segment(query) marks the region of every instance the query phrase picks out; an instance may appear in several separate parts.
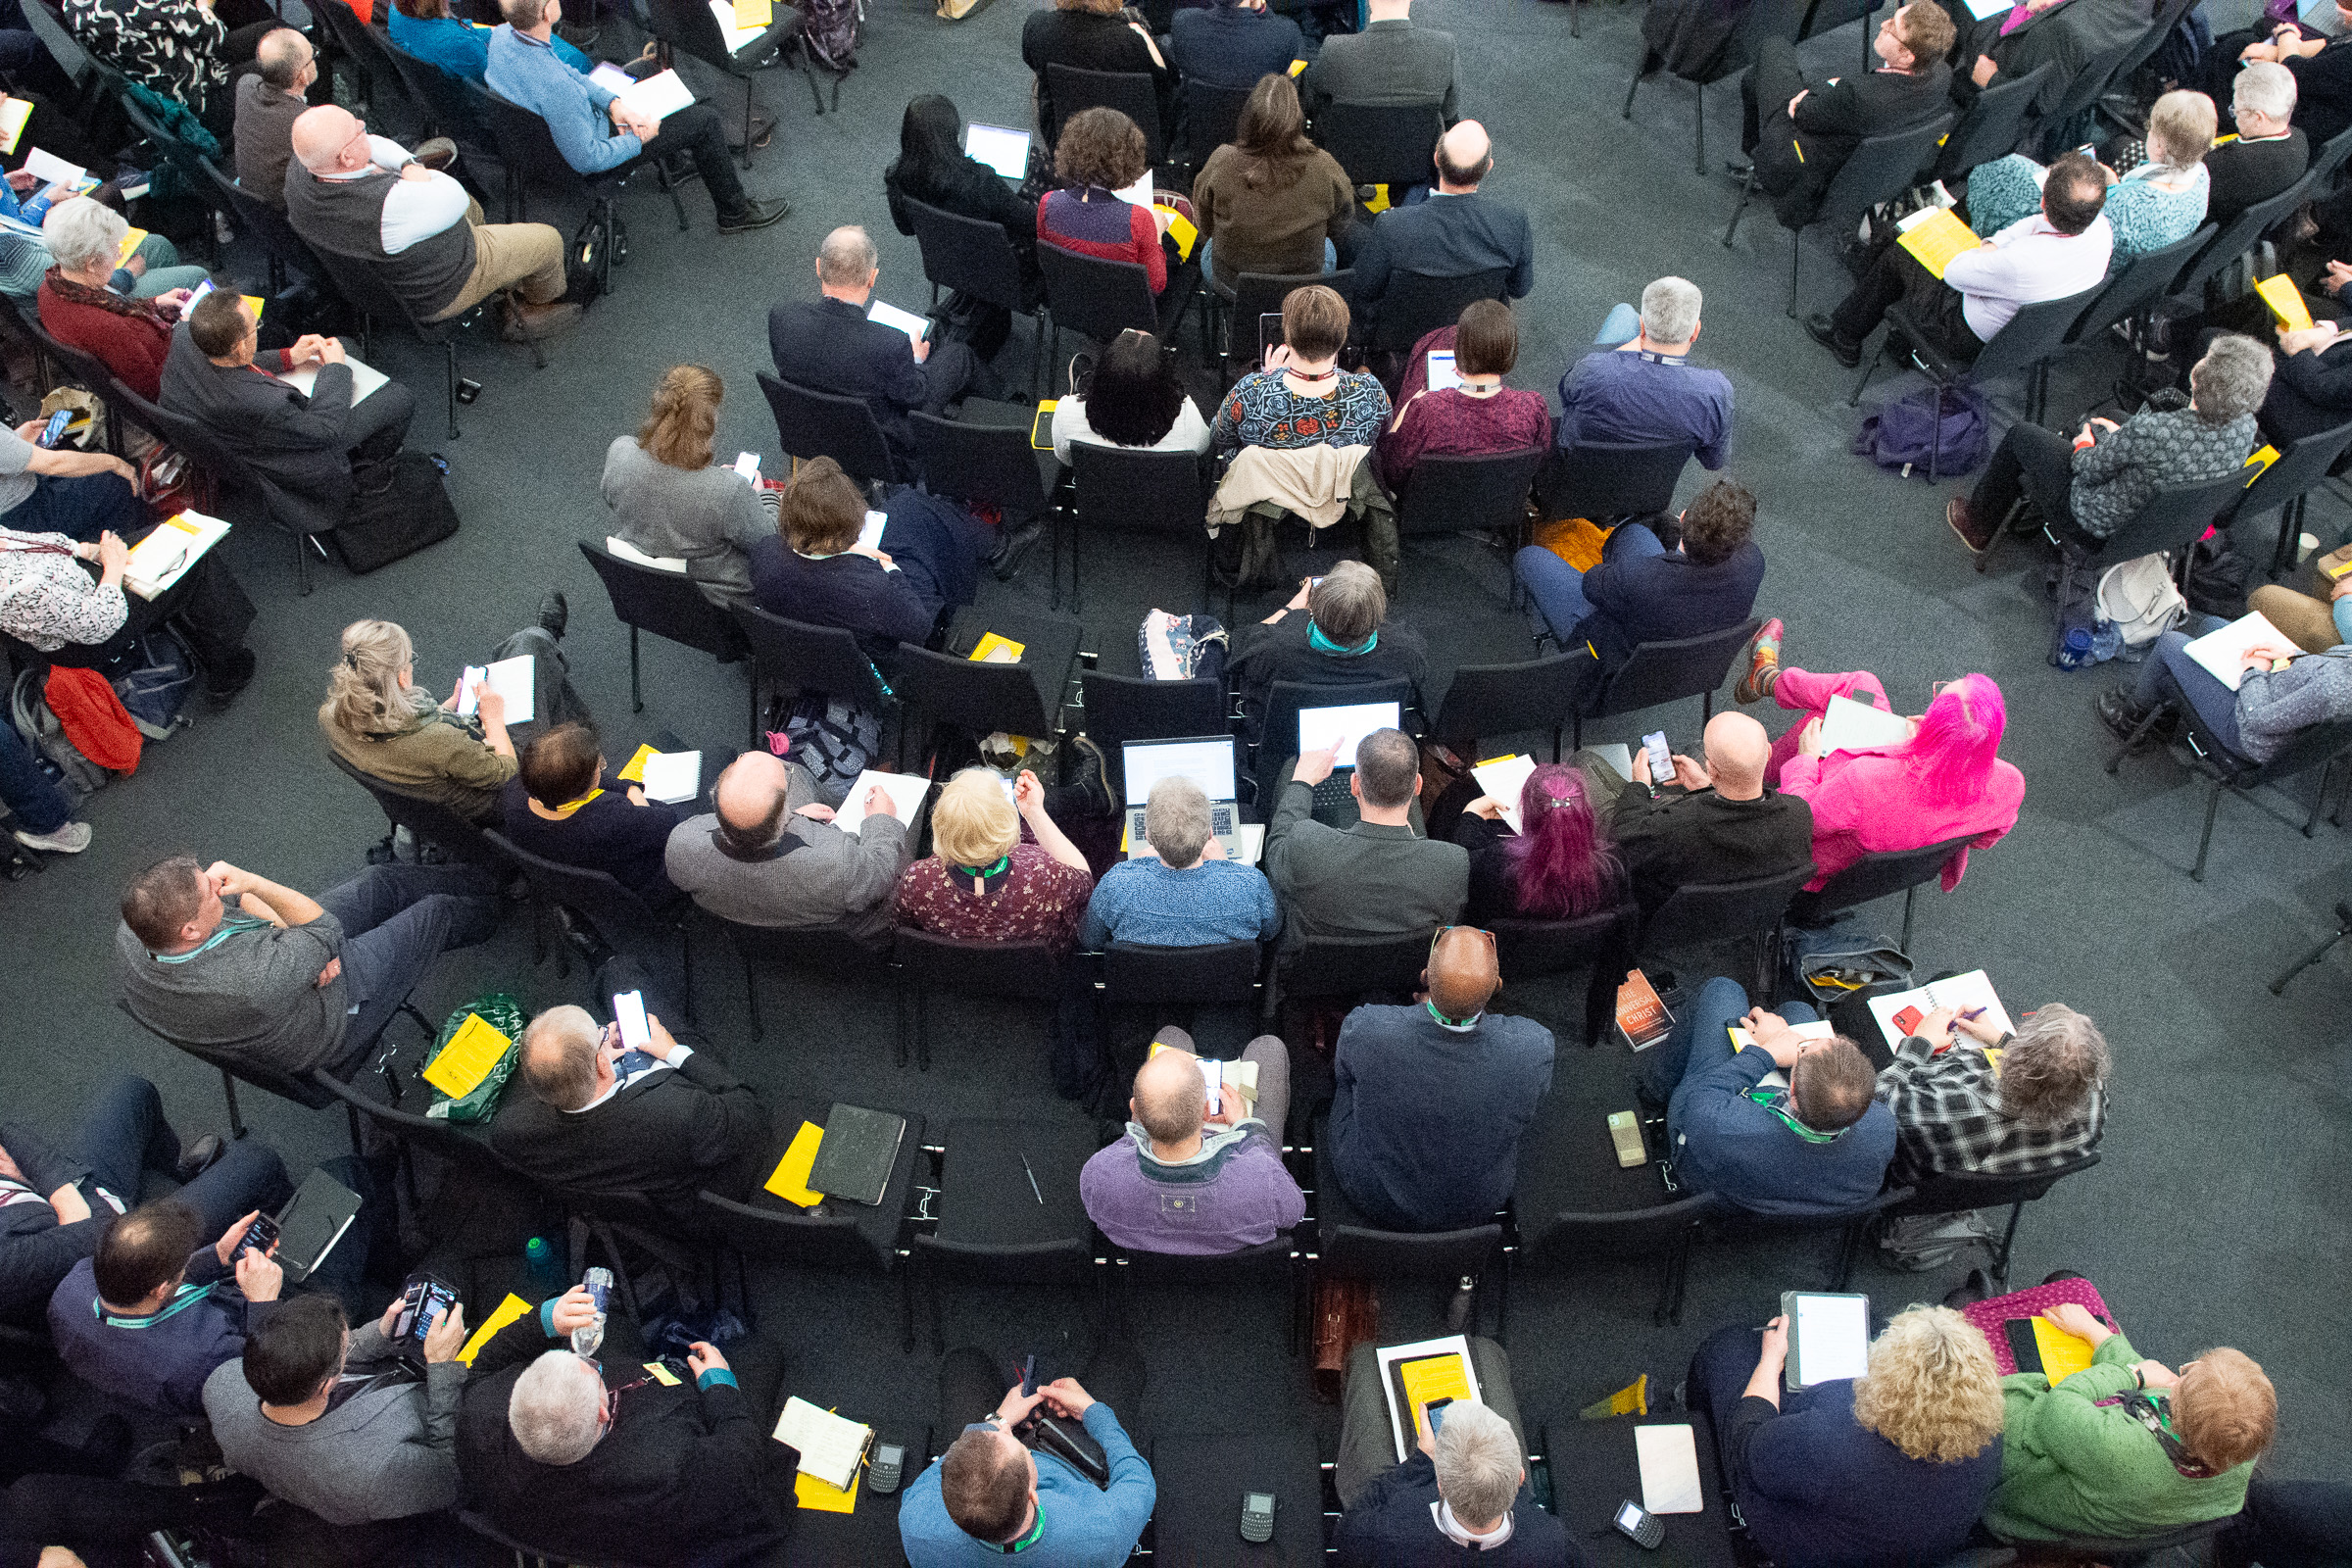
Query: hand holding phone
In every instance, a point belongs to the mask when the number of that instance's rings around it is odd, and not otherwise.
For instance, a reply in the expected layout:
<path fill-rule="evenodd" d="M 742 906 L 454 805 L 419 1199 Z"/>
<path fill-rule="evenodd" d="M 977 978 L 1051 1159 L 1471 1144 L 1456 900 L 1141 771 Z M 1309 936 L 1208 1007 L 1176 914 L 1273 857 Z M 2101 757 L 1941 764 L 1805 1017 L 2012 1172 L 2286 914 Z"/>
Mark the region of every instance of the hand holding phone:
<path fill-rule="evenodd" d="M 618 1028 L 623 1051 L 643 1051 L 650 1045 L 651 1035 L 641 991 L 615 994 L 612 999 L 613 1017 Z"/>
<path fill-rule="evenodd" d="M 41 449 L 53 449 L 64 434 L 72 419 L 72 411 L 61 409 L 51 415 L 41 434 L 34 444 Z"/>
<path fill-rule="evenodd" d="M 1672 780 L 1676 773 L 1664 731 L 1657 731 L 1644 736 L 1642 741 L 1647 755 L 1649 775 L 1652 783 L 1662 783 Z"/>

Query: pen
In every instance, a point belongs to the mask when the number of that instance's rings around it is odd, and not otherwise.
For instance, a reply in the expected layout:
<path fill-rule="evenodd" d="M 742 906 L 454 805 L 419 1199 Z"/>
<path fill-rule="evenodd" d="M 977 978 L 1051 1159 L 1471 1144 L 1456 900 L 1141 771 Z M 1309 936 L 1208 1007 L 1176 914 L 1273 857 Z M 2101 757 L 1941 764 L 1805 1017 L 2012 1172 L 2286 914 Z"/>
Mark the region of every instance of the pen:
<path fill-rule="evenodd" d="M 1043 1206 L 1042 1193 L 1039 1189 L 1036 1178 L 1024 1152 L 1019 1154 L 1038 1205 Z"/>

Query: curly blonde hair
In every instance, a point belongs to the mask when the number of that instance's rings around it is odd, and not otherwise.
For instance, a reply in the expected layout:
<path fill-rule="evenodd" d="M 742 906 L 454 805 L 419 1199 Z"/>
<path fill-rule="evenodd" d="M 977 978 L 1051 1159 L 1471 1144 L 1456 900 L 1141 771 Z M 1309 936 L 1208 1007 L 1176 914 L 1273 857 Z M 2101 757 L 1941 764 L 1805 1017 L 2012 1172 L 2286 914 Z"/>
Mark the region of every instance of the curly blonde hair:
<path fill-rule="evenodd" d="M 1893 1443 L 1907 1457 L 1942 1463 L 1972 1458 L 2001 1435 L 2004 1414 L 1999 1373 L 1984 1336 L 1957 1310 L 1916 1304 L 1895 1317 L 1870 1347 L 1866 1375 L 1855 1381 L 1852 1397 L 1856 1422 Z"/>
<path fill-rule="evenodd" d="M 400 674 L 414 664 L 413 642 L 402 627 L 390 621 L 369 619 L 355 622 L 345 627 L 340 640 L 340 657 L 331 669 L 326 699 L 319 710 L 320 724 L 354 741 L 411 730 L 437 705 L 427 692 L 400 685 Z"/>
<path fill-rule="evenodd" d="M 944 788 L 932 810 L 933 848 L 942 860 L 952 866 L 987 866 L 1007 854 L 1019 843 L 1020 819 L 1013 805 L 1005 799 L 997 774 L 975 765 L 959 770 Z"/>

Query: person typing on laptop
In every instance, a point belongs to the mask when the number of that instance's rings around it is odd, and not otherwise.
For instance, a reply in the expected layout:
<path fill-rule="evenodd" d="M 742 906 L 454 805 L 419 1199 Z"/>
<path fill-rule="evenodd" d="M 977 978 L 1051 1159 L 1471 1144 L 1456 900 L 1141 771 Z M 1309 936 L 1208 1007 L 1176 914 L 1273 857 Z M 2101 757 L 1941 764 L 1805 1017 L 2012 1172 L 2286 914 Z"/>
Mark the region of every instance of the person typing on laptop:
<path fill-rule="evenodd" d="M 1311 938 L 1398 935 L 1429 930 L 1457 919 L 1468 895 L 1469 858 L 1461 846 L 1428 841 L 1411 822 L 1421 784 L 1416 744 L 1398 728 L 1381 728 L 1357 741 L 1348 786 L 1361 816 L 1345 831 L 1313 819 L 1317 788 L 1332 776 L 1347 737 L 1286 762 L 1263 854 L 1266 873 L 1288 912 L 1283 946 L 1293 950 Z"/>
<path fill-rule="evenodd" d="M 1229 859 L 1213 834 L 1212 806 L 1199 783 L 1182 773 L 1170 773 L 1152 785 L 1140 834 L 1131 837 L 1132 858 L 1111 867 L 1097 884 L 1080 932 L 1082 945 L 1096 951 L 1113 942 L 1167 947 L 1191 947 L 1274 938 L 1281 926 L 1268 879 L 1253 867 Z"/>

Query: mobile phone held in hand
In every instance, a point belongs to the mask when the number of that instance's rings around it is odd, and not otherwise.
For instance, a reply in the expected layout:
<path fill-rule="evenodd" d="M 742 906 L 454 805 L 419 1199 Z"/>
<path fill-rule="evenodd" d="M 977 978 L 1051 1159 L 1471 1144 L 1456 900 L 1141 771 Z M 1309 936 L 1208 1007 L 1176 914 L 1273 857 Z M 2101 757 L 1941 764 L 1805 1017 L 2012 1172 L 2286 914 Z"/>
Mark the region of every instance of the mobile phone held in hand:
<path fill-rule="evenodd" d="M 651 1036 L 641 991 L 614 994 L 612 1000 L 612 1010 L 624 1051 L 641 1051 L 649 1047 Z"/>
<path fill-rule="evenodd" d="M 1034 1353 L 1024 1358 L 1021 1387 L 1022 1397 L 1034 1396 L 1038 1388 Z"/>
<path fill-rule="evenodd" d="M 1661 783 L 1671 780 L 1674 773 L 1672 757 L 1664 731 L 1658 731 L 1644 736 L 1642 740 L 1647 756 L 1651 783 Z"/>
<path fill-rule="evenodd" d="M 51 415 L 35 445 L 42 449 L 54 449 L 72 421 L 72 411 L 61 409 Z"/>
<path fill-rule="evenodd" d="M 237 1252 L 251 1250 L 266 1257 L 280 1238 L 276 1220 L 269 1214 L 260 1214 L 237 1245 Z"/>

